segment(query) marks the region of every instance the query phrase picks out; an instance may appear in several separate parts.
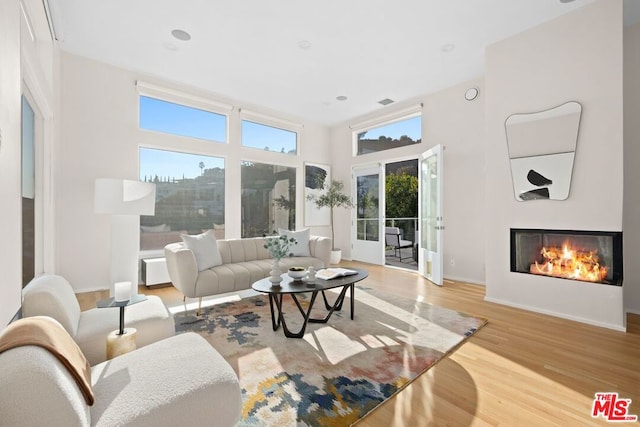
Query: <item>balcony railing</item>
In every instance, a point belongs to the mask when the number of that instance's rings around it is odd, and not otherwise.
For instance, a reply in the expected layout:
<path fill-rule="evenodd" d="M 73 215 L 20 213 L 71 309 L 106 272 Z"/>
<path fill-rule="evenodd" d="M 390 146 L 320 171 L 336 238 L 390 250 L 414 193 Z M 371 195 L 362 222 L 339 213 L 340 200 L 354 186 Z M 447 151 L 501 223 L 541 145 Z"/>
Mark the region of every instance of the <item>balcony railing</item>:
<path fill-rule="evenodd" d="M 402 232 L 402 238 L 405 240 L 409 240 L 414 243 L 417 241 L 418 219 L 417 217 L 407 217 L 405 218 L 386 218 L 385 223 L 385 227 L 399 227 Z M 357 236 L 358 240 L 379 241 L 379 232 L 378 225 L 380 220 L 377 218 L 357 218 Z"/>
<path fill-rule="evenodd" d="M 399 227 L 401 230 L 403 239 L 411 241 L 415 244 L 417 240 L 418 222 L 418 217 L 408 217 L 404 218 L 386 218 L 385 226 L 390 227 Z"/>

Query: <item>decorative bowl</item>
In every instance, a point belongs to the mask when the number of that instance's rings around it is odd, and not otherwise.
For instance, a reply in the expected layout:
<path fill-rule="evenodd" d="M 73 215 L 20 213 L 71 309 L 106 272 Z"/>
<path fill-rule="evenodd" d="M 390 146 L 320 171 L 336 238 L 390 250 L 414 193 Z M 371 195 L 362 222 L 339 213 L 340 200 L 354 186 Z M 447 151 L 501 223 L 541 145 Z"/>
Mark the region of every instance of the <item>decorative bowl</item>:
<path fill-rule="evenodd" d="M 291 267 L 288 272 L 288 274 L 292 279 L 297 280 L 301 280 L 306 274 L 306 269 L 302 267 Z"/>

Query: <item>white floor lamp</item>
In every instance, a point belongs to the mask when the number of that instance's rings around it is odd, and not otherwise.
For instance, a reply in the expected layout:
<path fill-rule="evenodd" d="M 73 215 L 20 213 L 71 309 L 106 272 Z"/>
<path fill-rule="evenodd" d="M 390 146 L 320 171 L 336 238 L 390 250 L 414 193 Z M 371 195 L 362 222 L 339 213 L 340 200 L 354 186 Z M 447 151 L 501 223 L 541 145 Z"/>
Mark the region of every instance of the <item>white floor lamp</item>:
<path fill-rule="evenodd" d="M 111 219 L 110 276 L 111 295 L 115 297 L 114 290 L 115 283 L 124 282 L 129 282 L 131 286 L 130 295 L 137 295 L 138 280 L 139 215 L 155 215 L 155 184 L 137 181 L 120 179 L 98 178 L 95 182 L 94 207 L 96 213 L 112 215 Z"/>

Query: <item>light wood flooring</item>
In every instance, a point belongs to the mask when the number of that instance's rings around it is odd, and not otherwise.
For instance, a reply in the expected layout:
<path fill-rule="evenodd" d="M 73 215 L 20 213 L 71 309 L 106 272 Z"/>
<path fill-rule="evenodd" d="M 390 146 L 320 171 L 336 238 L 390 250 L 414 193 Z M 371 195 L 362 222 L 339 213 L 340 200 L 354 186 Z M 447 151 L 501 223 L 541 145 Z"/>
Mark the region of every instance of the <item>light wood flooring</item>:
<path fill-rule="evenodd" d="M 441 287 L 435 286 L 413 272 L 343 261 L 343 266 L 359 266 L 368 269 L 370 274 L 365 285 L 411 298 L 424 297 L 424 301 L 488 319 L 488 324 L 446 357 L 395 396 L 384 403 L 358 423 L 358 427 L 417 426 L 571 426 L 610 425 L 601 418 L 593 419 L 590 415 L 595 392 L 618 392 L 620 398 L 633 399 L 629 413 L 640 416 L 640 316 L 629 315 L 628 333 L 619 332 L 513 308 L 484 301 L 484 286 L 448 281 Z M 141 293 L 160 295 L 169 306 L 182 303 L 182 297 L 172 286 L 154 289 L 140 288 Z M 105 295 L 79 295 L 81 305 L 88 308 Z"/>

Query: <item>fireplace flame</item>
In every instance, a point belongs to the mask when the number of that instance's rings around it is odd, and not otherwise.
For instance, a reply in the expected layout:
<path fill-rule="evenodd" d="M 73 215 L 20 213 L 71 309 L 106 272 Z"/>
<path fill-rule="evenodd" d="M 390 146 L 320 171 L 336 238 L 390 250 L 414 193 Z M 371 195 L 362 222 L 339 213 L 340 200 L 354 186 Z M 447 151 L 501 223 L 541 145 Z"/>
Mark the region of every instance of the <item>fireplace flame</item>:
<path fill-rule="evenodd" d="M 574 279 L 595 282 L 602 282 L 606 280 L 608 268 L 600 264 L 596 251 L 584 251 L 572 248 L 568 243 L 564 243 L 562 248 L 556 247 L 542 248 L 541 253 L 543 260 L 540 262 L 536 261 L 530 267 L 531 273 L 563 278 Z"/>

